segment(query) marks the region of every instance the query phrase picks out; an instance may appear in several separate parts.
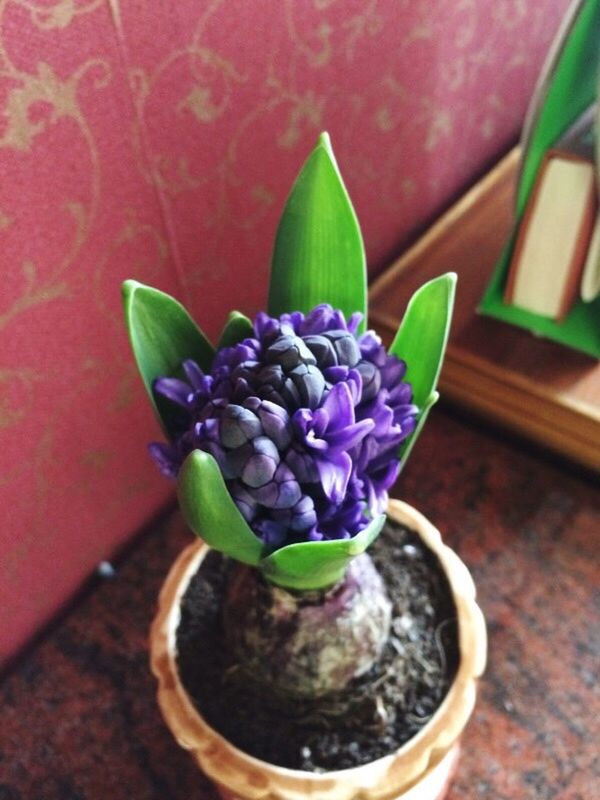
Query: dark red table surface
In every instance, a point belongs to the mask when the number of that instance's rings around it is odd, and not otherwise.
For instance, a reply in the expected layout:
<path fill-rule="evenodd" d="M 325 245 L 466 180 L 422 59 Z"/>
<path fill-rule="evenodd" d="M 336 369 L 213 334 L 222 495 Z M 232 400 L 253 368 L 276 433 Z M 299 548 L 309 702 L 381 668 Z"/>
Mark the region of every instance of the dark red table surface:
<path fill-rule="evenodd" d="M 489 632 L 489 663 L 475 712 L 463 740 L 463 756 L 448 800 L 529 800 L 593 800 L 600 797 L 599 586 L 600 497 L 593 479 L 554 462 L 520 442 L 506 439 L 447 409 L 435 409 L 395 493 L 427 514 L 470 567 L 476 581 Z M 215 794 L 188 755 L 177 746 L 162 721 L 155 702 L 155 683 L 147 666 L 147 635 L 161 581 L 175 556 L 189 539 L 174 512 L 149 527 L 119 564 L 115 578 L 98 583 L 17 664 L 0 686 L 0 800 L 214 800 Z"/>

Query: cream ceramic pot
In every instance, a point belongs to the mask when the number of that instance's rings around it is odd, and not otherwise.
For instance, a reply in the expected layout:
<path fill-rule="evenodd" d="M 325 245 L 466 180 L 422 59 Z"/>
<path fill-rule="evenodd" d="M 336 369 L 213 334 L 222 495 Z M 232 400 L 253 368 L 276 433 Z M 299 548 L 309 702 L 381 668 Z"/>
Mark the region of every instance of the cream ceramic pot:
<path fill-rule="evenodd" d="M 150 647 L 152 669 L 159 682 L 158 701 L 165 720 L 179 744 L 193 754 L 200 767 L 217 786 L 224 800 L 415 800 L 440 800 L 444 797 L 457 760 L 459 738 L 474 707 L 477 680 L 484 671 L 486 659 L 486 632 L 484 618 L 477 603 L 474 583 L 465 565 L 452 550 L 443 544 L 439 531 L 421 514 L 405 503 L 391 499 L 388 509 L 389 517 L 414 530 L 437 557 L 448 579 L 457 611 L 460 660 L 456 676 L 440 707 L 421 731 L 392 754 L 355 768 L 321 773 L 282 768 L 252 757 L 235 747 L 208 725 L 194 706 L 180 681 L 176 664 L 176 633 L 180 620 L 180 601 L 209 548 L 198 540 L 184 550 L 173 565 L 160 594 L 158 612 L 151 629 Z"/>

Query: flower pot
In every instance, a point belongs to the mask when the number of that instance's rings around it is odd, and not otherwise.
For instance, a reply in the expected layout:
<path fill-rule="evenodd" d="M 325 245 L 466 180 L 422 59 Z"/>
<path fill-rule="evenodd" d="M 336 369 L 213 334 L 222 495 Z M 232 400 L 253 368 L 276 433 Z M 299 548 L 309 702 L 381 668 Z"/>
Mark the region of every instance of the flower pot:
<path fill-rule="evenodd" d="M 476 681 L 484 670 L 486 658 L 486 633 L 483 615 L 476 602 L 474 583 L 466 567 L 454 552 L 443 544 L 438 530 L 421 514 L 403 502 L 391 500 L 388 511 L 390 517 L 414 530 L 429 550 L 436 555 L 448 580 L 457 612 L 458 622 L 459 665 L 450 689 L 437 710 L 422 729 L 394 753 L 358 767 L 323 773 L 316 773 L 279 767 L 248 755 L 231 744 L 207 724 L 192 703 L 179 678 L 176 662 L 176 633 L 180 618 L 180 603 L 190 581 L 208 551 L 204 543 L 196 541 L 184 550 L 174 564 L 161 591 L 158 612 L 152 626 L 150 644 L 152 669 L 159 682 L 158 701 L 165 720 L 179 744 L 192 752 L 200 767 L 217 786 L 224 800 L 301 800 L 308 797 L 318 800 L 441 800 L 446 793 L 458 756 L 458 741 L 473 709 L 476 693 Z"/>

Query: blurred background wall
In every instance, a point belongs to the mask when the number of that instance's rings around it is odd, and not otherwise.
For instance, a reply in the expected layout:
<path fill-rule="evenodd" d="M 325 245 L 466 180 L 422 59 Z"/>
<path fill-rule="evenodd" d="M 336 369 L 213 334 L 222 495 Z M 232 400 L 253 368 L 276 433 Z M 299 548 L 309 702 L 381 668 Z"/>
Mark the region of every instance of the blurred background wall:
<path fill-rule="evenodd" d="M 231 307 L 251 314 L 264 305 L 270 252 L 277 219 L 290 184 L 320 131 L 327 128 L 362 224 L 372 277 L 516 140 L 533 84 L 568 0 L 177 0 L 0 0 L 0 8 L 0 502 L 0 660 L 8 658 L 66 601 L 100 560 L 108 557 L 167 501 L 172 490 L 150 464 L 144 445 L 159 435 L 134 369 L 122 323 L 119 286 L 124 277 L 135 277 L 176 295 L 196 314 L 205 332 L 215 336 Z"/>

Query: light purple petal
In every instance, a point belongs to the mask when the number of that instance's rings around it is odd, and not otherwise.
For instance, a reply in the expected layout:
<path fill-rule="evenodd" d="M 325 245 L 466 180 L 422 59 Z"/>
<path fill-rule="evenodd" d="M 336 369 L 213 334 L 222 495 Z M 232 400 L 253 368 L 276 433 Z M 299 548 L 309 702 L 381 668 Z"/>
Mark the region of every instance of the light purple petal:
<path fill-rule="evenodd" d="M 317 466 L 323 490 L 327 498 L 333 502 L 338 503 L 343 499 L 351 472 L 352 464 L 350 457 L 347 453 L 342 452 L 334 455 L 332 459 L 321 458 L 317 459 Z"/>
<path fill-rule="evenodd" d="M 356 407 L 361 400 L 363 392 L 363 381 L 361 373 L 356 367 L 348 371 L 347 384 L 351 394 L 353 405 Z"/>
<path fill-rule="evenodd" d="M 148 450 L 151 456 L 159 468 L 160 472 L 167 477 L 173 479 L 177 476 L 181 462 L 178 452 L 175 447 L 164 443 L 152 443 L 148 445 Z"/>
<path fill-rule="evenodd" d="M 357 423 L 327 434 L 326 439 L 330 451 L 349 450 L 357 444 L 374 428 L 375 424 L 372 419 L 365 419 Z"/>
<path fill-rule="evenodd" d="M 326 409 L 322 407 L 315 410 L 313 413 L 312 427 L 313 427 L 316 435 L 320 437 L 323 435 L 328 428 L 330 421 L 329 415 Z"/>
<path fill-rule="evenodd" d="M 347 327 L 349 331 L 355 334 L 363 318 L 363 314 L 360 312 L 354 312 L 350 317 L 347 323 Z"/>
<path fill-rule="evenodd" d="M 324 453 L 330 448 L 327 440 L 319 438 L 314 430 L 309 430 L 304 439 L 304 443 L 309 450 Z"/>

